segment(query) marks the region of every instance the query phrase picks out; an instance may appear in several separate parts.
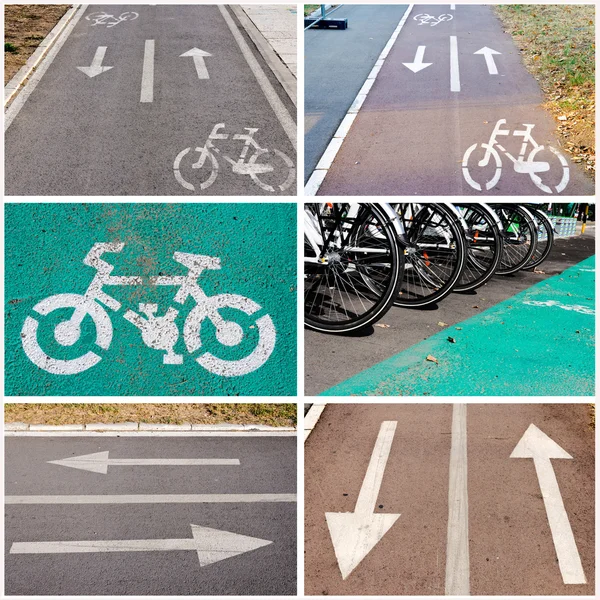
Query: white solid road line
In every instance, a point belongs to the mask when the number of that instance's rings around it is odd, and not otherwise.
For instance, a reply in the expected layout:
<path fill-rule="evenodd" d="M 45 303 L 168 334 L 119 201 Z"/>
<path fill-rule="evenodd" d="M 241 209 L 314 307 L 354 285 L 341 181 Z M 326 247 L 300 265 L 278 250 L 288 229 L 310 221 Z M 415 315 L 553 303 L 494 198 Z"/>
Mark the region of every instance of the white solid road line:
<path fill-rule="evenodd" d="M 459 63 L 458 57 L 457 40 L 457 36 L 450 36 L 450 76 L 451 82 L 450 87 L 452 92 L 460 92 L 461 88 L 460 84 Z"/>
<path fill-rule="evenodd" d="M 296 494 L 194 494 L 122 495 L 55 495 L 5 496 L 5 504 L 18 505 L 63 504 L 139 504 L 168 503 L 227 503 L 296 502 Z"/>
<path fill-rule="evenodd" d="M 449 471 L 448 520 L 446 560 L 445 589 L 445 595 L 470 595 L 469 545 L 468 528 L 467 454 L 467 404 L 454 404 L 452 416 L 451 446 Z"/>
<path fill-rule="evenodd" d="M 327 404 L 326 401 L 322 403 L 314 403 L 310 408 L 307 413 L 304 417 L 304 441 L 306 441 L 312 431 L 315 427 L 321 415 Z"/>
<path fill-rule="evenodd" d="M 57 460 L 47 461 L 48 463 L 107 475 L 108 465 L 119 466 L 215 466 L 240 466 L 240 459 L 160 459 L 156 458 L 148 459 L 109 459 L 109 450 L 100 452 Z"/>
<path fill-rule="evenodd" d="M 344 581 L 394 524 L 401 514 L 392 514 L 374 513 L 384 473 L 398 421 L 384 421 L 381 426 L 359 494 L 353 513 L 326 513 L 326 518 L 339 567 Z"/>
<path fill-rule="evenodd" d="M 121 437 L 236 437 L 240 438 L 255 437 L 293 437 L 297 435 L 295 431 L 256 431 L 252 430 L 240 431 L 205 431 L 201 430 L 193 431 L 157 431 L 154 430 L 150 431 L 4 431 L 5 437 Z"/>
<path fill-rule="evenodd" d="M 155 40 L 146 40 L 145 43 L 141 86 L 140 103 L 153 103 L 154 74 L 154 64 L 155 44 Z"/>
<path fill-rule="evenodd" d="M 252 537 L 191 524 L 193 538 L 188 539 L 110 540 L 28 542 L 14 542 L 10 549 L 10 554 L 53 554 L 76 553 L 123 552 L 175 551 L 188 550 L 196 550 L 200 566 L 205 566 L 269 545 L 272 541 Z"/>
<path fill-rule="evenodd" d="M 316 196 L 333 162 L 359 111 L 374 83 L 376 78 L 413 8 L 415 4 L 410 4 L 404 14 L 378 58 L 374 66 L 347 112 L 338 129 L 329 143 L 307 182 L 304 189 L 304 196 Z"/>
<path fill-rule="evenodd" d="M 60 36 L 36 69 L 18 95 L 9 107 L 4 116 L 4 128 L 6 132 L 41 79 L 51 64 L 72 31 L 89 5 L 82 5 L 74 17 L 66 26 Z"/>
<path fill-rule="evenodd" d="M 543 499 L 562 577 L 565 584 L 585 584 L 586 580 L 581 561 L 569 520 L 564 505 L 554 470 L 550 459 L 572 459 L 572 457 L 549 437 L 532 423 L 526 431 L 511 454 L 510 458 L 532 458 L 538 479 L 541 493 Z"/>
<path fill-rule="evenodd" d="M 237 26 L 228 12 L 226 7 L 222 5 L 217 5 L 241 51 L 264 94 L 276 115 L 281 125 L 294 148 L 297 149 L 297 127 L 295 122 L 290 115 L 287 109 L 277 94 L 237 27 Z"/>

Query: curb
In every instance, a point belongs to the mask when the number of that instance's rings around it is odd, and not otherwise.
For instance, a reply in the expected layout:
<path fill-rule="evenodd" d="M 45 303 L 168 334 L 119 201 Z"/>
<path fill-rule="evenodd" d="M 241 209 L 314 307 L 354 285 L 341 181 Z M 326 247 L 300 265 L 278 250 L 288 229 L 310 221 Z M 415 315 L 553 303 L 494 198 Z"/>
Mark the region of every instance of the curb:
<path fill-rule="evenodd" d="M 321 15 L 321 9 L 317 9 L 308 15 L 308 18 L 319 18 Z M 325 11 L 327 14 L 327 11 L 334 5 L 330 4 L 325 4 Z"/>
<path fill-rule="evenodd" d="M 363 85 L 358 93 L 318 162 L 306 184 L 304 190 L 304 196 L 316 196 L 345 138 L 348 133 L 377 77 L 400 32 L 412 11 L 414 4 L 410 4 L 379 56 Z"/>
<path fill-rule="evenodd" d="M 6 85 L 4 89 L 4 106 L 6 107 L 16 94 L 33 71 L 45 56 L 68 24 L 82 5 L 75 4 L 71 7 L 42 41 L 38 47 L 26 62 Z"/>
<path fill-rule="evenodd" d="M 285 426 L 280 427 L 257 424 L 192 424 L 188 423 L 180 424 L 158 424 L 129 422 L 112 424 L 93 423 L 87 424 L 49 425 L 39 424 L 29 424 L 16 422 L 4 424 L 4 431 L 10 432 L 17 431 L 44 432 L 85 431 L 117 431 L 130 432 L 139 431 L 143 432 L 186 431 L 229 432 L 249 432 L 253 431 L 266 432 L 295 432 L 297 428 Z"/>
<path fill-rule="evenodd" d="M 312 431 L 315 427 L 321 415 L 327 404 L 327 401 L 322 403 L 316 403 L 312 404 L 308 412 L 304 418 L 304 441 L 306 441 Z"/>
<path fill-rule="evenodd" d="M 257 28 L 241 6 L 237 5 L 229 5 L 229 7 L 253 42 L 270 69 L 284 89 L 292 103 L 297 107 L 297 81 L 293 74 L 277 54 L 264 36 Z"/>

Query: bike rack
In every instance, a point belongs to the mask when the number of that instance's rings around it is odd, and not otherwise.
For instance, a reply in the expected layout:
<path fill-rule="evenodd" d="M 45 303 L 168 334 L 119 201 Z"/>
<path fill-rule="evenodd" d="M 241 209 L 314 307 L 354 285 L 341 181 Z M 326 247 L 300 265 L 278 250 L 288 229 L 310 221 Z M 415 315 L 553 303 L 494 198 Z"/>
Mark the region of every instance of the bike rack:
<path fill-rule="evenodd" d="M 321 16 L 317 18 L 311 16 L 304 18 L 304 24 L 305 28 L 304 31 L 311 28 L 322 29 L 334 29 L 345 30 L 348 26 L 348 18 L 340 19 L 332 19 L 326 18 L 326 5 L 320 5 L 320 10 Z M 327 14 L 331 14 L 343 6 L 344 5 L 339 5 Z"/>

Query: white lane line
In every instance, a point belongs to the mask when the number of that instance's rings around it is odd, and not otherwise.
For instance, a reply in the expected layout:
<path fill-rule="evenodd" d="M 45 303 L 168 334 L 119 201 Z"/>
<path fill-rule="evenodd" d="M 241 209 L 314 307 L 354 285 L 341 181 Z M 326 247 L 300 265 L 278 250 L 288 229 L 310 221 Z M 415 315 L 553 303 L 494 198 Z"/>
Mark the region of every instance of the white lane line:
<path fill-rule="evenodd" d="M 401 514 L 381 513 L 375 513 L 376 504 L 390 452 L 398 421 L 384 421 L 381 425 L 353 513 L 325 513 L 326 519 L 339 568 L 344 581 L 382 538 L 398 519 Z"/>
<path fill-rule="evenodd" d="M 451 10 L 455 10 L 455 4 L 451 4 L 450 7 Z"/>
<path fill-rule="evenodd" d="M 114 552 L 135 552 L 196 550 L 200 566 L 206 566 L 259 548 L 274 543 L 271 541 L 191 524 L 192 538 L 172 539 L 154 539 L 69 541 L 15 542 L 10 549 L 10 554 L 46 554 Z"/>
<path fill-rule="evenodd" d="M 271 503 L 290 502 L 296 502 L 296 494 L 168 494 L 159 494 L 157 495 L 51 495 L 5 496 L 5 504 L 16 505 L 77 504 L 129 504 L 180 503 L 202 504 L 207 503 L 256 503 L 267 502 Z"/>
<path fill-rule="evenodd" d="M 304 196 L 315 196 L 323 182 L 340 148 L 348 133 L 355 118 L 363 104 L 377 77 L 402 28 L 406 22 L 415 4 L 410 4 L 377 60 L 374 66 L 350 107 L 340 126 L 329 143 L 307 182 L 304 189 Z M 351 119 L 347 118 L 352 115 Z"/>
<path fill-rule="evenodd" d="M 454 404 L 452 416 L 451 446 L 449 471 L 448 518 L 446 561 L 445 590 L 445 595 L 470 595 L 469 545 L 468 528 L 467 454 L 467 404 Z"/>
<path fill-rule="evenodd" d="M 82 5 L 75 16 L 66 26 L 60 37 L 51 48 L 45 57 L 31 76 L 23 88 L 9 107 L 5 114 L 4 121 L 5 133 L 29 97 L 33 92 L 41 79 L 51 64 L 61 48 L 85 11 L 89 5 Z"/>
<path fill-rule="evenodd" d="M 155 44 L 155 40 L 146 40 L 145 43 L 141 86 L 140 103 L 153 103 L 154 74 L 154 64 Z"/>
<path fill-rule="evenodd" d="M 217 5 L 241 51 L 264 94 L 276 115 L 281 125 L 294 148 L 297 149 L 297 127 L 295 122 L 290 115 L 287 109 L 279 97 L 253 54 L 224 5 Z"/>
<path fill-rule="evenodd" d="M 237 437 L 241 438 L 254 437 L 292 437 L 296 436 L 296 431 L 253 431 L 248 431 L 5 431 L 5 437 Z"/>
<path fill-rule="evenodd" d="M 456 36 L 450 36 L 450 80 L 451 78 L 450 88 L 452 92 L 460 92 L 461 88 L 460 84 L 459 63 L 458 59 L 457 38 Z"/>
<path fill-rule="evenodd" d="M 530 425 L 511 454 L 510 458 L 532 458 L 538 479 L 541 493 L 544 503 L 562 578 L 565 584 L 586 584 L 586 579 L 579 554 L 554 470 L 550 459 L 572 459 L 571 455 L 533 424 Z"/>
<path fill-rule="evenodd" d="M 315 427 L 321 415 L 327 404 L 326 402 L 322 403 L 316 403 L 311 406 L 304 418 L 304 442 L 308 438 L 310 434 Z"/>

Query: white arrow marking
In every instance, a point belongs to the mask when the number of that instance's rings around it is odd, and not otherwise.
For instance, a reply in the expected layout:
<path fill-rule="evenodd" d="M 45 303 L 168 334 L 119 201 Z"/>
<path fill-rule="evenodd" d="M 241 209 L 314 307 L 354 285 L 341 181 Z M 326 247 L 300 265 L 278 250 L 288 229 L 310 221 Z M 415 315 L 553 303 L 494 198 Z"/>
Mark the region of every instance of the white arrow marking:
<path fill-rule="evenodd" d="M 562 577 L 565 584 L 585 584 L 586 580 L 581 561 L 574 537 L 564 505 L 554 470 L 550 459 L 571 459 L 573 458 L 549 437 L 532 423 L 526 431 L 510 456 L 512 458 L 533 458 L 541 492 L 544 502 Z"/>
<path fill-rule="evenodd" d="M 460 82 L 459 63 L 458 59 L 457 38 L 456 36 L 450 36 L 450 73 L 451 83 L 450 88 L 452 92 L 460 92 L 461 88 Z"/>
<path fill-rule="evenodd" d="M 426 46 L 418 46 L 415 57 L 414 62 L 410 63 L 403 63 L 403 65 L 410 69 L 412 72 L 416 73 L 425 68 L 431 65 L 433 63 L 424 63 L 423 60 Z"/>
<path fill-rule="evenodd" d="M 68 541 L 44 542 L 14 542 L 10 549 L 10 554 L 47 554 L 106 552 L 136 552 L 196 550 L 201 567 L 206 566 L 234 556 L 248 552 L 273 543 L 272 541 L 265 540 L 191 524 L 193 539 L 112 540 Z"/>
<path fill-rule="evenodd" d="M 501 53 L 492 49 L 487 47 L 484 47 L 479 50 L 473 53 L 476 54 L 480 54 L 484 55 L 489 74 L 492 75 L 497 75 L 498 72 L 493 55 L 500 55 Z"/>
<path fill-rule="evenodd" d="M 87 75 L 91 78 L 96 76 L 100 74 L 113 68 L 112 66 L 102 66 L 102 62 L 106 53 L 107 47 L 98 47 L 95 54 L 90 67 L 76 67 L 81 71 Z"/>
<path fill-rule="evenodd" d="M 193 57 L 195 67 L 199 79 L 209 79 L 209 74 L 205 62 L 203 58 L 213 56 L 209 53 L 201 50 L 197 48 L 194 48 L 182 54 L 180 57 Z"/>
<path fill-rule="evenodd" d="M 382 423 L 356 504 L 354 513 L 326 513 L 326 518 L 337 560 L 343 579 L 347 578 L 350 574 L 382 538 L 398 519 L 401 514 L 375 514 L 374 511 L 396 428 L 397 421 L 386 421 Z"/>
<path fill-rule="evenodd" d="M 187 466 L 228 465 L 240 465 L 239 459 L 159 459 L 155 458 L 151 459 L 109 459 L 109 451 L 101 452 L 58 460 L 50 461 L 46 461 L 49 463 L 103 474 L 107 474 L 109 465 L 134 466 L 134 465 L 145 466 L 157 465 L 170 466 L 178 466 L 183 465 Z"/>

